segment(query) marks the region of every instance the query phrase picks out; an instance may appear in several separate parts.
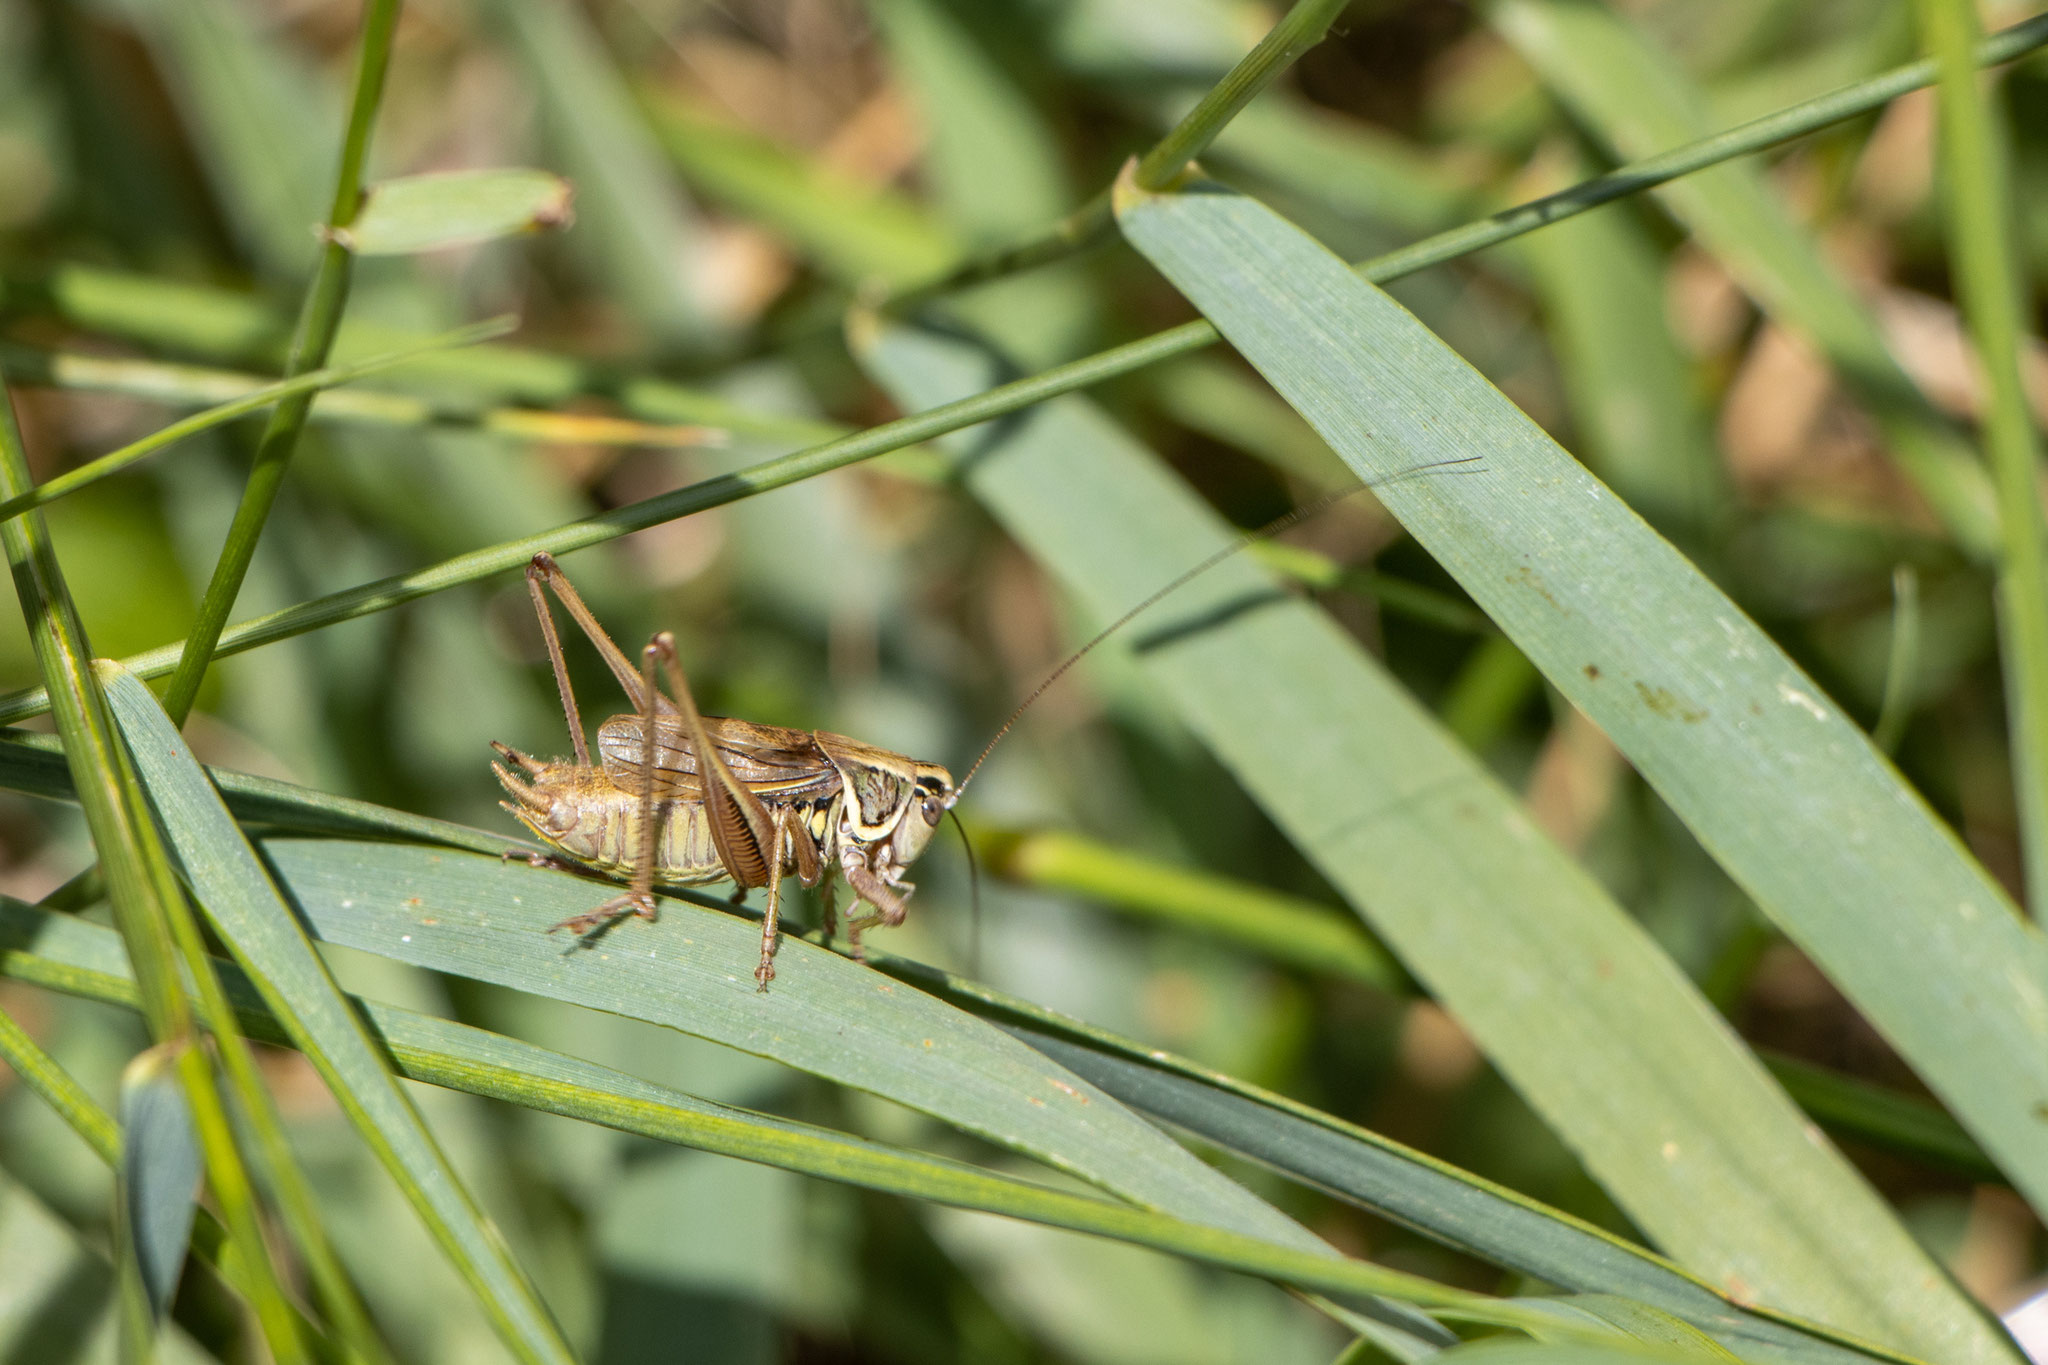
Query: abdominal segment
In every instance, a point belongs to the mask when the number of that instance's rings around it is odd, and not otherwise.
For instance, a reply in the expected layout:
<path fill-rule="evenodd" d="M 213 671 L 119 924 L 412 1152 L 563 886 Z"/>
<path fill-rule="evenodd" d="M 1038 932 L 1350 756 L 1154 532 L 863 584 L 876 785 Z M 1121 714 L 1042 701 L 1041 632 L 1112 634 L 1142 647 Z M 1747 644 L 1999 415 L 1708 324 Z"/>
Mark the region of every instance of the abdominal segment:
<path fill-rule="evenodd" d="M 642 799 L 636 794 L 614 789 L 604 793 L 582 793 L 575 830 L 567 836 L 555 837 L 529 822 L 531 827 L 570 860 L 624 881 L 633 875 L 641 849 Z M 701 801 L 656 801 L 653 814 L 657 832 L 654 878 L 657 883 L 692 886 L 730 879 L 711 838 L 706 808 Z M 827 849 L 838 802 L 832 801 L 802 809 L 802 825 L 817 845 Z M 785 872 L 795 866 L 793 850 L 784 855 Z"/>
<path fill-rule="evenodd" d="M 710 837 L 706 810 L 701 803 L 657 801 L 653 810 L 657 833 L 654 874 L 655 881 L 691 887 L 728 878 Z M 636 795 L 620 792 L 596 809 L 585 808 L 572 848 L 567 841 L 556 845 L 572 859 L 597 871 L 625 880 L 633 874 L 641 850 L 642 800 Z"/>

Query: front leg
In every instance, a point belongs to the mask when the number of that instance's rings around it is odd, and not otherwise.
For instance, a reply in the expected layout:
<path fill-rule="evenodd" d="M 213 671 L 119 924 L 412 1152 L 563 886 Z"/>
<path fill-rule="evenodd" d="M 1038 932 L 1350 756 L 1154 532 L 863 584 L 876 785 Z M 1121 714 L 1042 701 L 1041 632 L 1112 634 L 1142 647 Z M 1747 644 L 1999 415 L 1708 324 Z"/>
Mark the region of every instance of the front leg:
<path fill-rule="evenodd" d="M 907 915 L 906 899 L 916 888 L 910 883 L 901 883 L 893 887 L 881 879 L 856 850 L 848 847 L 842 854 L 842 869 L 850 887 L 859 901 L 874 907 L 876 914 L 848 918 L 846 924 L 851 954 L 857 962 L 865 960 L 860 938 L 863 931 L 874 926 L 895 927 L 901 924 Z"/>

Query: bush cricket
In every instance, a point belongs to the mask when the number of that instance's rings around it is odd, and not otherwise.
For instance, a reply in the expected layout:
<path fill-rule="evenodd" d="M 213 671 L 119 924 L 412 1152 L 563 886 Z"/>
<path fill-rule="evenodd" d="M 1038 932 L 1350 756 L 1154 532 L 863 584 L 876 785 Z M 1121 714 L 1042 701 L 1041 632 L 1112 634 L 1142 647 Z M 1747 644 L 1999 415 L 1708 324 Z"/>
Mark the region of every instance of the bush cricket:
<path fill-rule="evenodd" d="M 608 635 L 550 554 L 536 553 L 525 574 L 573 744 L 575 760 L 539 760 L 497 741 L 494 771 L 511 800 L 500 804 L 555 853 L 584 869 L 627 882 L 627 891 L 554 926 L 587 937 L 628 916 L 655 919 L 654 884 L 694 886 L 731 879 L 738 893 L 767 887 L 760 960 L 753 975 L 764 992 L 773 977 L 783 877 L 793 872 L 805 887 L 822 887 L 824 932 L 836 933 L 832 877 L 840 874 L 867 913 L 845 921 L 852 953 L 859 960 L 862 930 L 902 923 L 914 885 L 902 879 L 981 766 L 1030 705 L 1078 661 L 1144 610 L 1230 555 L 1357 492 L 1428 469 L 1478 463 L 1476 456 L 1427 464 L 1314 500 L 1212 555 L 1150 595 L 1067 657 L 1014 710 L 956 786 L 948 769 L 826 731 L 804 731 L 700 714 L 670 633 L 661 631 L 643 648 L 638 668 Z M 590 641 L 636 708 L 598 727 L 598 763 L 593 764 L 548 598 L 550 592 Z"/>
<path fill-rule="evenodd" d="M 548 846 L 582 867 L 610 876 L 629 875 L 629 891 L 554 927 L 587 936 L 630 914 L 653 920 L 655 881 L 690 886 L 731 879 L 740 892 L 765 885 L 768 891 L 757 980 L 763 991 L 772 977 L 783 876 L 792 871 L 807 888 L 823 883 L 825 932 L 835 932 L 830 876 L 839 873 L 871 915 L 849 917 L 846 927 L 857 959 L 862 929 L 901 923 L 913 886 L 902 878 L 958 795 L 948 770 L 826 731 L 806 731 L 700 715 L 668 631 L 659 633 L 643 649 L 638 671 L 603 629 L 551 556 L 537 553 L 525 572 L 575 749 L 575 761 L 540 761 L 498 742 L 492 746 L 525 775 L 494 762 L 493 769 L 513 801 L 500 803 Z M 637 710 L 605 721 L 597 733 L 601 764 L 593 766 L 546 593 L 551 592 L 599 652 Z"/>

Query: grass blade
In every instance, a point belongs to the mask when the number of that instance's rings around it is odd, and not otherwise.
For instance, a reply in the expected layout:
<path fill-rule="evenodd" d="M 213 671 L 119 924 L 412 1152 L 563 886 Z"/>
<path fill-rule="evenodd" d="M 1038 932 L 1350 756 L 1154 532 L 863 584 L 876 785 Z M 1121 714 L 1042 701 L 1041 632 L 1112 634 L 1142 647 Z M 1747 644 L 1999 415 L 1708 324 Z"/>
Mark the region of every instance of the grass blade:
<path fill-rule="evenodd" d="M 83 1086 L 30 1038 L 13 1019 L 0 1011 L 0 1060 L 51 1107 L 104 1164 L 118 1171 L 122 1159 L 121 1132 L 113 1117 L 97 1104 Z M 112 971 L 82 970 L 76 961 L 56 966 L 56 973 L 68 984 L 55 987 L 139 1010 L 139 997 L 121 940 L 112 932 L 95 926 L 88 937 L 98 948 L 89 960 Z M 243 1258 L 229 1254 L 230 1235 L 210 1209 L 195 1205 L 190 1248 L 229 1285 L 251 1302 L 263 1289 Z M 29 920 L 25 915 L 49 916 L 51 912 L 0 902 L 0 957 L 39 936 L 40 920 Z M 300 1330 L 307 1340 L 318 1340 L 313 1324 L 300 1319 Z M 77 984 L 90 979 L 96 991 L 81 991 Z M 9 929 L 26 931 L 10 940 Z M 18 966 L 24 960 L 19 954 L 11 959 Z"/>
<path fill-rule="evenodd" d="M 1933 1273 L 1885 1209 L 1837 1156 L 1809 1144 L 1807 1126 L 1665 956 L 1577 865 L 1529 829 L 1519 804 L 1316 608 L 1291 600 L 1242 555 L 1183 588 L 1139 658 L 1199 736 L 1420 979 L 1462 1020 L 1496 1062 L 1632 1213 L 1686 1264 L 1721 1285 L 1840 1323 L 1885 1322 L 1893 1286 L 1844 1283 L 1850 1249 Z M 1085 403 L 1051 404 L 981 443 L 963 444 L 970 488 L 1093 616 L 1106 620 L 1235 539 L 1204 506 Z M 960 341 L 877 327 L 861 349 L 907 408 L 940 401 L 983 385 L 998 363 Z M 1778 1297 L 1765 1272 L 1780 1258 L 1828 1294 Z M 1698 1136 L 1673 1156 L 1642 1140 L 1645 1130 Z M 1480 484 L 1480 477 L 1411 480 L 1382 490 Z M 1945 1302 L 1937 1295 L 1896 1327 L 1906 1335 Z M 1755 1171 L 1751 1153 L 1761 1145 L 1774 1153 L 1771 1170 Z M 1388 461 L 1382 471 L 1427 460 Z"/>
<path fill-rule="evenodd" d="M 355 363 L 314 370 L 297 376 L 252 388 L 246 393 L 171 424 L 133 442 L 43 482 L 26 494 L 0 501 L 0 521 L 48 503 L 97 482 L 182 439 L 220 425 L 284 399 L 340 385 L 413 360 L 437 350 L 468 345 L 507 332 L 517 323 L 513 318 L 500 318 L 461 328 L 404 349 L 373 356 Z"/>
<path fill-rule="evenodd" d="M 759 928 L 748 920 L 680 901 L 665 901 L 658 925 L 624 924 L 591 948 L 548 935 L 548 928 L 588 908 L 596 892 L 586 879 L 483 858 L 401 846 L 279 839 L 264 851 L 308 923 L 322 939 L 413 963 L 679 1029 L 883 1096 L 1099 1186 L 1143 1207 L 1290 1248 L 1332 1255 L 1326 1244 L 1105 1096 L 1001 1032 L 822 948 L 784 936 L 773 990 L 757 993 L 748 966 L 758 957 Z M 1433 1340 L 1433 1328 L 1388 1308 L 1389 1317 L 1416 1346 Z"/>
<path fill-rule="evenodd" d="M 121 1157 L 119 1185 L 124 1249 L 132 1247 L 137 1275 L 145 1301 L 147 1331 L 153 1334 L 168 1310 L 183 1265 L 205 1162 L 172 1057 L 159 1046 L 139 1054 L 123 1072 L 120 1095 Z"/>
<path fill-rule="evenodd" d="M 587 908 L 599 889 L 586 879 L 482 857 L 419 848 L 274 838 L 265 851 L 309 924 L 324 940 L 602 1010 L 664 1024 L 885 1096 L 1141 1203 L 1298 1245 L 1320 1245 L 1290 1221 L 1209 1169 L 1105 1097 L 1091 1094 L 1003 1036 L 834 953 L 788 938 L 780 947 L 774 988 L 758 994 L 749 971 L 759 949 L 758 923 L 677 900 L 664 901 L 659 924 L 625 924 L 592 948 L 546 933 L 552 925 Z"/>
<path fill-rule="evenodd" d="M 547 0 L 494 0 L 483 10 L 509 40 L 519 72 L 544 111 L 552 164 L 559 165 L 578 189 L 580 229 L 567 240 L 588 273 L 604 285 L 603 292 L 630 312 L 659 350 L 701 350 L 717 332 L 714 282 L 684 267 L 707 257 L 706 234 L 690 202 L 663 165 L 661 151 L 585 12 Z"/>
<path fill-rule="evenodd" d="M 300 1322 L 276 1275 L 262 1234 L 255 1190 L 231 1132 L 226 1111 L 204 1050 L 189 1045 L 196 1035 L 179 973 L 170 923 L 184 908 L 174 871 L 120 747 L 103 695 L 88 665 L 90 651 L 40 512 L 0 523 L 0 544 L 4 544 L 39 665 L 55 703 L 52 713 L 126 949 L 135 964 L 145 1018 L 157 1044 L 169 1044 L 197 1126 L 211 1183 L 230 1231 L 237 1258 L 247 1266 L 250 1300 L 271 1351 L 286 1365 L 308 1359 Z M 29 487 L 27 463 L 10 398 L 0 384 L 0 496 L 20 494 Z"/>
<path fill-rule="evenodd" d="M 2048 531 L 2044 529 L 2038 484 L 2042 446 L 2022 383 L 2019 356 L 2028 289 L 2015 248 L 2006 141 L 1968 58 L 1979 34 L 1975 10 L 1959 0 L 1920 0 L 1916 7 L 1941 73 L 1938 89 L 1943 167 L 1951 217 L 1951 255 L 1963 308 L 1989 395 L 1983 433 L 1997 495 L 2001 545 L 1998 602 L 2009 728 L 2028 904 L 2036 921 L 2048 925 Z"/>
<path fill-rule="evenodd" d="M 1192 299 L 1365 479 L 1448 455 L 1487 452 L 1483 476 L 1388 484 L 1381 499 L 1566 696 L 1601 726 L 1728 871 L 1914 1063 L 2023 1190 L 2048 1191 L 2048 1161 L 2031 1108 L 2048 1095 L 2048 949 L 2016 920 L 2003 893 L 1810 680 L 1713 585 L 1405 310 L 1256 202 L 1209 187 L 1183 196 L 1133 196 L 1119 207 L 1126 235 Z M 1764 1273 L 1770 1300 L 1840 1324 L 1873 1324 L 1931 1354 L 2003 1355 L 1973 1310 L 1941 1282 L 1868 1188 L 1774 1116 L 1790 1109 L 1745 1055 L 1746 1119 L 1707 1113 L 1671 1132 L 1718 1133 L 1741 1158 L 1723 1198 L 1704 1202 L 1672 1182 L 1691 1154 L 1657 1150 L 1656 1127 L 1638 1111 L 1608 1133 L 1591 1157 L 1626 1207 L 1682 1260 L 1721 1276 Z M 1421 978 L 1443 985 L 1441 973 L 1410 957 Z M 1618 1087 L 1638 1103 L 1657 1083 Z M 1375 907 L 1375 921 L 1397 949 L 1404 945 Z M 1506 1042 L 1475 1023 L 1489 1052 Z M 1807 1240 L 1821 1226 L 1834 1232 L 1824 1248 Z M 1409 800 L 1429 802 L 1429 790 L 1408 784 Z"/>
<path fill-rule="evenodd" d="M 413 254 L 476 244 L 499 237 L 566 225 L 570 221 L 572 190 L 568 182 L 544 170 L 492 169 L 421 174 L 378 183 L 369 188 L 353 221 L 335 232 L 336 241 L 358 256 Z"/>
<path fill-rule="evenodd" d="M 284 367 L 287 378 L 321 367 L 326 362 L 345 307 L 351 274 L 351 255 L 333 236 L 352 223 L 360 208 L 360 191 L 369 138 L 387 74 L 400 0 L 368 0 L 363 13 L 361 45 L 354 93 L 318 267 L 306 293 L 292 345 Z M 311 407 L 312 394 L 303 393 L 282 399 L 266 423 L 242 497 L 165 696 L 165 709 L 181 723 L 191 708 L 243 580 Z"/>
<path fill-rule="evenodd" d="M 606 413 L 564 412 L 513 406 L 485 406 L 463 399 L 439 399 L 389 390 L 324 388 L 310 415 L 313 421 L 397 427 L 473 430 L 514 440 L 664 447 L 718 445 L 726 433 L 706 426 L 642 421 Z M 181 407 L 238 402 L 276 382 L 258 374 L 156 361 L 113 359 L 66 350 L 38 350 L 0 343 L 0 362 L 9 366 L 19 382 L 66 390 L 118 394 Z M 361 353 L 349 345 L 350 328 L 337 340 L 337 353 Z M 352 363 L 313 373 L 324 376 L 357 369 Z M 415 355 L 408 369 L 416 369 L 436 351 Z"/>
<path fill-rule="evenodd" d="M 427 595 L 519 567 L 540 550 L 561 555 L 1017 412 L 1036 404 L 1205 347 L 1218 338 L 1206 321 L 1176 327 L 903 419 L 827 440 L 807 449 L 530 536 L 486 548 L 242 622 L 219 634 L 215 656 L 244 650 L 391 608 Z M 1859 115 L 1934 80 L 1932 63 L 1914 63 L 1703 140 L 1623 167 L 1578 185 L 1367 261 L 1357 268 L 1369 280 L 1383 282 L 1461 257 L 1607 203 Z M 219 296 L 180 289 L 156 290 L 135 313 L 108 297 L 111 280 L 102 273 L 67 271 L 71 309 L 108 323 L 118 314 L 124 326 L 174 327 L 166 317 L 197 298 L 217 303 Z M 744 431 L 746 414 L 708 405 L 696 394 L 647 381 L 628 386 L 628 408 L 636 394 L 650 407 L 640 414 L 656 420 L 700 421 Z M 577 383 L 578 366 L 539 353 L 495 347 L 474 362 L 496 373 L 515 368 L 526 382 L 555 386 Z M 1976 52 L 1984 64 L 2012 61 L 2048 44 L 2048 14 L 1994 33 Z M 136 675 L 152 679 L 171 671 L 185 649 L 181 642 L 121 660 Z M 41 714 L 50 704 L 41 688 L 0 695 L 0 724 Z M 223 335 L 242 338 L 262 329 L 254 313 L 236 309 L 211 321 Z"/>
<path fill-rule="evenodd" d="M 1204 872 L 1143 857 L 1064 831 L 989 831 L 976 838 L 977 855 L 990 874 L 1029 886 L 1070 892 L 1125 911 L 1228 940 L 1302 970 L 1346 976 L 1383 990 L 1402 991 L 1406 973 L 1355 921 L 1331 907 Z"/>
<path fill-rule="evenodd" d="M 573 1357 L 543 1303 L 451 1167 L 418 1113 L 383 1063 L 379 1049 L 334 981 L 155 698 L 132 676 L 106 665 L 109 705 L 128 742 L 188 879 L 209 917 L 295 1045 L 308 1056 L 349 1117 L 486 1307 L 508 1348 L 527 1362 L 568 1361 Z"/>
<path fill-rule="evenodd" d="M 1873 317 L 1752 166 L 1725 165 L 1659 192 L 1662 200 L 1768 311 L 1812 340 L 1879 424 L 1896 459 L 1964 549 L 1983 558 L 1995 552 L 1999 539 L 1989 486 L 1966 444 L 1922 396 L 1895 360 Z M 1699 138 L 1711 126 L 1704 99 L 1672 59 L 1634 31 L 1612 10 L 1580 0 L 1502 0 L 1491 13 L 1496 25 L 1564 101 L 1625 157 L 1640 157 Z"/>
<path fill-rule="evenodd" d="M 624 1131 L 876 1190 L 1125 1240 L 1342 1295 L 1376 1294 L 1451 1310 L 1458 1320 L 1527 1328 L 1543 1324 L 1543 1314 L 1511 1309 L 1496 1314 L 1492 1300 L 1358 1262 L 1273 1247 L 1273 1243 L 1094 1197 L 1049 1188 L 947 1158 L 908 1152 L 793 1120 L 713 1103 L 585 1061 L 444 1019 L 367 1001 L 355 1001 L 404 1074 L 414 1079 L 605 1125 Z M 96 926 L 0 897 L 0 975 L 132 1009 L 135 989 L 115 936 Z M 254 989 L 225 963 L 221 969 L 253 1034 L 286 1041 L 282 1027 L 264 1011 Z"/>
<path fill-rule="evenodd" d="M 996 1021 L 1138 1110 L 1479 1258 L 1568 1290 L 1622 1295 L 1653 1305 L 1707 1331 L 1747 1358 L 1820 1361 L 1889 1354 L 1808 1324 L 1779 1321 L 1753 1312 L 1673 1264 L 1613 1235 L 1441 1161 L 1294 1101 L 955 978 L 934 981 L 930 969 L 890 965 L 908 978 Z"/>

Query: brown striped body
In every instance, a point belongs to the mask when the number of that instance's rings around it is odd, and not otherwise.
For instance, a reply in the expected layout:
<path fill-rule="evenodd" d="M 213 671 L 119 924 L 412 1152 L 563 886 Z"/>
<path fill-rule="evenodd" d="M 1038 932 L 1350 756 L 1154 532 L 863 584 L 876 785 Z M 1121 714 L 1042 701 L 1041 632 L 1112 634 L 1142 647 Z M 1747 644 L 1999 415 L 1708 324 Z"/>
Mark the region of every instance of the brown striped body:
<path fill-rule="evenodd" d="M 586 766 L 560 760 L 539 765 L 522 784 L 544 800 L 503 804 L 552 850 L 581 866 L 610 877 L 624 879 L 632 874 L 643 847 L 642 794 L 637 765 Z M 712 838 L 709 814 L 693 776 L 661 782 L 654 801 L 653 876 L 661 885 L 696 886 L 731 879 Z M 836 862 L 839 791 L 836 778 L 821 797 L 798 802 L 800 821 L 830 862 Z M 617 717 L 599 732 L 601 747 L 614 722 L 627 721 L 637 730 L 637 717 Z M 794 871 L 793 853 L 782 871 Z"/>
<path fill-rule="evenodd" d="M 839 874 L 873 913 L 847 921 L 850 944 L 858 959 L 860 931 L 873 924 L 900 924 L 913 886 L 903 878 L 957 795 L 947 769 L 826 731 L 802 731 L 700 714 L 668 633 L 658 633 L 642 652 L 638 671 L 608 636 L 550 556 L 542 552 L 528 564 L 527 579 L 576 753 L 575 760 L 540 761 L 500 743 L 494 771 L 512 800 L 501 804 L 556 854 L 600 874 L 629 881 L 629 891 L 555 926 L 591 938 L 625 916 L 656 917 L 655 884 L 696 885 L 730 879 L 741 891 L 766 887 L 761 957 L 754 976 L 764 991 L 772 977 L 783 877 L 793 872 L 805 886 L 824 886 L 823 929 L 836 931 L 829 880 Z M 599 652 L 638 711 L 607 720 L 599 729 L 598 762 L 593 764 L 546 595 L 551 590 Z M 657 690 L 657 670 L 665 677 L 670 692 Z"/>

